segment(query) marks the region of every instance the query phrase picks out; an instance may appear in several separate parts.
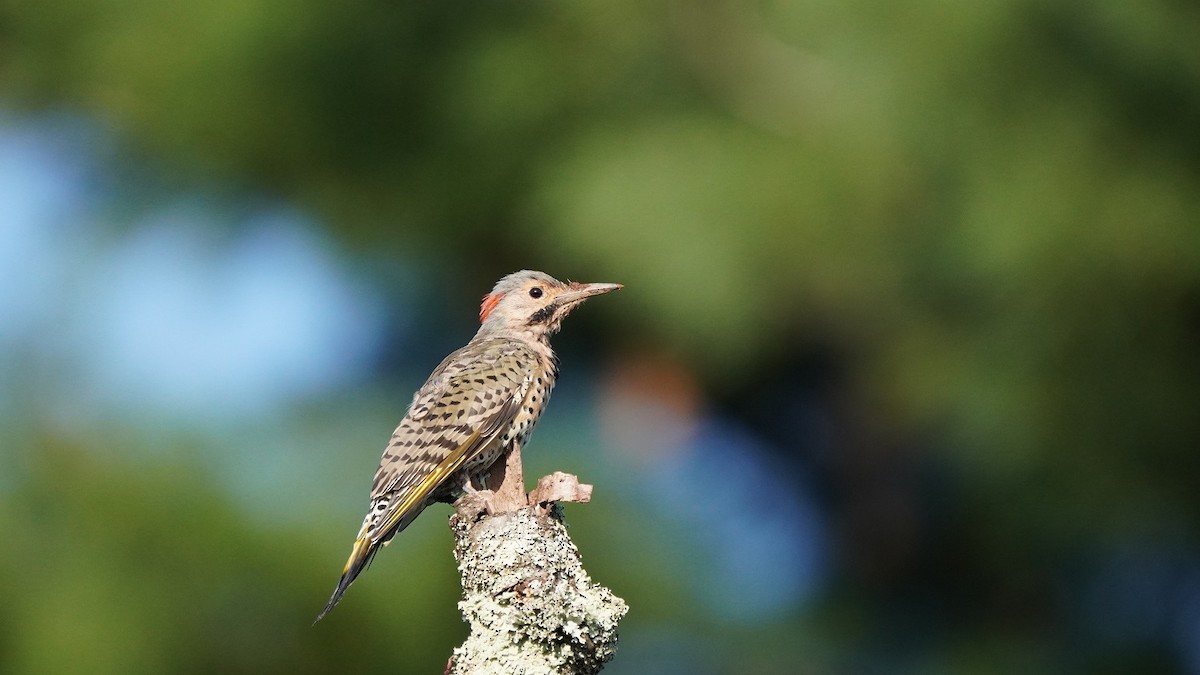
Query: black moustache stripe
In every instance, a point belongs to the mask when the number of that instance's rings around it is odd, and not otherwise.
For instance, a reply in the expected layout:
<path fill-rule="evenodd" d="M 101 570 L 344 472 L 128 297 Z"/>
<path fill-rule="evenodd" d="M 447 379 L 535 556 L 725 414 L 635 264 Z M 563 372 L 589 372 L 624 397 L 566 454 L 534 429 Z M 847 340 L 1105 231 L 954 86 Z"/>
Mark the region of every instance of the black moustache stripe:
<path fill-rule="evenodd" d="M 557 311 L 559 307 L 557 303 L 552 303 L 531 314 L 528 320 L 528 325 L 532 325 L 540 323 L 545 323 L 551 320 L 551 319 Z"/>

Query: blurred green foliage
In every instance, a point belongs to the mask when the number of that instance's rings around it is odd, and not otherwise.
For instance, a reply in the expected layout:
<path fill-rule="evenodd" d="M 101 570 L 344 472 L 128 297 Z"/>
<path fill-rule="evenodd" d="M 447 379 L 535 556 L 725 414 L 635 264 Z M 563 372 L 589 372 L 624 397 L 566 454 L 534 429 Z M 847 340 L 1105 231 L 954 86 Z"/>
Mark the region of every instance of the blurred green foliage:
<path fill-rule="evenodd" d="M 5 542 L 4 569 L 6 601 L 0 615 L 4 638 L 0 646 L 5 672 L 51 673 L 204 672 L 317 672 L 411 669 L 415 672 L 432 671 L 445 663 L 446 646 L 426 638 L 431 625 L 450 635 L 460 621 L 454 609 L 456 579 L 452 562 L 425 573 L 426 585 L 413 584 L 377 604 L 365 601 L 346 613 L 360 618 L 316 630 L 311 627 L 314 588 L 326 587 L 328 571 L 296 561 L 321 559 L 314 527 L 265 528 L 248 521 L 196 467 L 158 462 L 125 462 L 99 457 L 103 449 L 42 442 L 23 486 L 7 494 L 0 530 Z M 406 561 L 449 558 L 448 552 L 419 534 L 407 541 Z M 390 645 L 391 652 L 382 656 L 360 648 L 363 642 Z"/>
<path fill-rule="evenodd" d="M 940 639 L 921 672 L 1047 672 L 1104 661 L 1079 655 L 1045 596 L 1081 554 L 1133 536 L 1197 551 L 1200 414 L 1200 8 L 1180 2 L 861 2 L 665 2 L 309 3 L 251 0 L 200 3 L 93 0 L 1 0 L 0 85 L 5 105 L 32 111 L 77 107 L 104 121 L 122 140 L 122 157 L 174 185 L 273 193 L 317 212 L 352 256 L 410 261 L 452 289 L 486 289 L 500 274 L 523 267 L 628 285 L 620 303 L 596 303 L 585 321 L 602 349 L 657 349 L 698 372 L 715 401 L 727 403 L 777 377 L 802 347 L 835 354 L 845 368 L 838 385 L 849 422 L 907 467 L 932 462 L 947 473 L 955 605 L 972 616 Z M 37 456 L 3 494 L 0 665 L 6 672 L 323 671 L 380 667 L 364 644 L 411 656 L 415 673 L 437 668 L 455 629 L 453 575 L 443 537 L 406 533 L 405 560 L 442 559 L 437 596 L 423 584 L 393 584 L 393 604 L 362 593 L 345 622 L 313 631 L 293 620 L 317 607 L 309 593 L 331 570 L 293 561 L 323 557 L 324 535 L 301 523 L 284 532 L 253 525 L 186 467 L 111 464 L 51 439 L 21 445 Z M 862 632 L 881 601 L 856 595 L 851 574 L 826 607 L 744 636 L 805 633 L 828 637 L 836 647 L 805 646 L 816 671 L 873 640 Z M 662 577 L 639 580 L 615 564 L 613 587 L 652 588 Z M 1131 669 L 1174 667 L 1170 656 L 1130 656 Z M 669 610 L 634 597 L 629 623 Z M 791 672 L 794 665 L 764 658 L 741 672 Z"/>

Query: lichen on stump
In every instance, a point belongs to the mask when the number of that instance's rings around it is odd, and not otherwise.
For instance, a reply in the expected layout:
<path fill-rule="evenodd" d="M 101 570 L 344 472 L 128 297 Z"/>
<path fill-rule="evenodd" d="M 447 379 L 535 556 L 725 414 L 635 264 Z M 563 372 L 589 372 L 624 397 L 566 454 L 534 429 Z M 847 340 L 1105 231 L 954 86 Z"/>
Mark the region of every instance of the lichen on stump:
<path fill-rule="evenodd" d="M 472 631 L 465 642 L 455 650 L 446 672 L 460 675 L 513 674 L 535 675 L 596 673 L 614 656 L 617 640 L 617 624 L 627 611 L 625 603 L 606 588 L 594 583 L 581 565 L 580 554 L 568 535 L 558 501 L 587 501 L 591 486 L 580 485 L 574 476 L 558 473 L 544 478 L 529 498 L 530 505 L 488 516 L 490 490 L 462 499 L 450 523 L 456 537 L 455 552 L 461 575 L 464 599 L 458 604 Z"/>

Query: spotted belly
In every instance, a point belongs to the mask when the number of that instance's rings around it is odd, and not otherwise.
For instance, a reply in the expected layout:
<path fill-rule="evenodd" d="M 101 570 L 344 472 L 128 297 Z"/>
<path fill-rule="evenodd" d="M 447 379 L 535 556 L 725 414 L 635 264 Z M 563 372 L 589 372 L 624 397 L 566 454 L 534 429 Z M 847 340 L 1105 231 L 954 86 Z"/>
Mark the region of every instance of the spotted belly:
<path fill-rule="evenodd" d="M 514 443 L 524 446 L 531 435 L 547 403 L 554 383 L 541 376 L 534 381 L 532 390 L 527 396 L 522 406 L 506 429 L 487 446 L 466 462 L 463 467 L 445 484 L 447 488 L 438 494 L 437 501 L 453 501 L 464 493 L 463 486 L 474 477 L 477 485 L 482 482 L 478 479 L 487 474 L 493 464 L 510 450 Z"/>
<path fill-rule="evenodd" d="M 521 409 L 517 413 L 512 422 L 501 436 L 501 446 L 506 449 L 514 442 L 524 446 L 546 406 L 554 383 L 545 384 L 543 378 L 539 377 L 534 381 L 532 391 L 528 394 Z"/>

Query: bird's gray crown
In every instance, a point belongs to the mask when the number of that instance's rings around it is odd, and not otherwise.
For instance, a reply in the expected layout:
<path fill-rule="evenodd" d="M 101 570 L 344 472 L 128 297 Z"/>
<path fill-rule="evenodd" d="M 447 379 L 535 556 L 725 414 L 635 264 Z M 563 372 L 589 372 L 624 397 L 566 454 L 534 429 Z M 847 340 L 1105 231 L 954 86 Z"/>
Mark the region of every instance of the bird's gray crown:
<path fill-rule="evenodd" d="M 499 280 L 493 289 L 492 294 L 512 292 L 521 288 L 525 284 L 530 281 L 538 281 L 549 285 L 560 286 L 563 284 L 546 273 L 534 270 L 522 270 L 508 274 Z"/>

